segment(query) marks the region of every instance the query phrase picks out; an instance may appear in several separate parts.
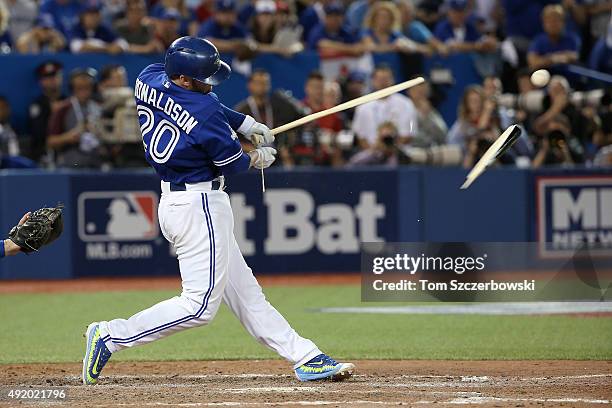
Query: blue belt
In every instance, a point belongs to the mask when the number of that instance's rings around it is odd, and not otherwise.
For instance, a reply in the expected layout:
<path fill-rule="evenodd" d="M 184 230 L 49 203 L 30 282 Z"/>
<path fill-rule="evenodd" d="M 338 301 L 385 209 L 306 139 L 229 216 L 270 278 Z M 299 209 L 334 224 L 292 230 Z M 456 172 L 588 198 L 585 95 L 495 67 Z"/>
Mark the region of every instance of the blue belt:
<path fill-rule="evenodd" d="M 185 183 L 177 183 L 171 182 L 169 183 L 170 187 L 170 191 L 176 192 L 177 191 L 187 191 Z M 212 183 L 211 188 L 211 190 L 220 190 L 221 188 L 221 182 L 217 180 L 214 180 L 210 183 Z"/>

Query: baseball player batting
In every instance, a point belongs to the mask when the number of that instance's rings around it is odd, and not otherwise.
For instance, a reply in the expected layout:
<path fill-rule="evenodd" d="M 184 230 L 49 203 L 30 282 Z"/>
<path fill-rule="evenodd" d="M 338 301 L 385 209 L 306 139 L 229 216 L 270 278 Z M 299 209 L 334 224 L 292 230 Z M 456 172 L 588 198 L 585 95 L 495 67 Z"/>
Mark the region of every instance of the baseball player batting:
<path fill-rule="evenodd" d="M 128 318 L 90 323 L 86 332 L 86 346 L 82 376 L 84 384 L 96 384 L 103 368 L 114 353 L 126 348 L 148 343 L 186 329 L 211 323 L 223 300 L 252 336 L 291 363 L 298 379 L 302 381 L 327 379 L 342 380 L 350 377 L 354 370 L 354 364 L 337 362 L 323 353 L 311 340 L 301 337 L 266 299 L 261 288 L 241 253 L 233 233 L 234 222 L 229 197 L 224 191 L 224 176 L 243 172 L 252 167 L 260 169 L 269 167 L 275 160 L 276 149 L 261 145 L 274 143 L 274 136 L 266 126 L 223 105 L 211 89 L 229 77 L 231 70 L 219 57 L 219 53 L 213 44 L 201 38 L 183 37 L 174 41 L 165 53 L 165 64 L 151 64 L 140 73 L 135 86 L 135 95 L 146 159 L 161 178 L 162 195 L 159 206 L 159 221 L 163 235 L 176 249 L 182 281 L 182 295 L 159 303 Z M 256 149 L 248 153 L 242 151 L 236 132 L 242 134 L 254 144 Z"/>

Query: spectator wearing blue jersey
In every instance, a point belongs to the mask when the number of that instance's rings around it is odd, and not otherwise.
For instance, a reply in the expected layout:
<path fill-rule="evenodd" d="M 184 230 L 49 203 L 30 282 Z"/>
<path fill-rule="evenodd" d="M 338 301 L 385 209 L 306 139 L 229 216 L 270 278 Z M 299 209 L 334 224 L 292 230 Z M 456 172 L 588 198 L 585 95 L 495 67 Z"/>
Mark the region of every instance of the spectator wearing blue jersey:
<path fill-rule="evenodd" d="M 543 7 L 548 4 L 552 4 L 556 2 L 555 0 L 544 0 L 540 1 L 526 0 L 502 0 L 502 5 L 505 11 L 505 28 L 508 37 L 519 51 L 526 52 L 530 42 L 536 35 L 542 33 L 542 28 L 540 19 Z"/>
<path fill-rule="evenodd" d="M 401 33 L 401 17 L 399 9 L 391 2 L 384 1 L 376 3 L 370 7 L 364 21 L 364 28 L 361 35 L 362 41 L 366 49 L 376 52 L 398 52 L 431 54 L 432 50 L 426 45 L 410 40 Z"/>
<path fill-rule="evenodd" d="M 448 54 L 448 49 L 441 41 L 436 38 L 427 26 L 420 21 L 416 19 L 416 11 L 412 0 L 400 0 L 397 3 L 401 16 L 402 33 L 409 39 L 420 44 L 427 45 L 438 53 L 444 55 Z"/>
<path fill-rule="evenodd" d="M 321 23 L 323 22 L 325 15 L 324 6 L 332 2 L 334 0 L 323 0 L 321 1 L 315 1 L 308 7 L 301 12 L 299 16 L 299 23 L 303 28 L 303 37 L 304 41 L 307 41 L 310 35 L 311 31 Z"/>
<path fill-rule="evenodd" d="M 237 20 L 236 4 L 234 0 L 217 0 L 215 3 L 215 12 L 213 17 L 203 23 L 198 32 L 198 37 L 204 38 L 212 42 L 220 52 L 235 52 L 241 47 L 247 37 L 247 31 Z"/>
<path fill-rule="evenodd" d="M 586 3 L 589 1 L 583 0 L 561 0 L 557 2 L 564 8 L 566 18 L 565 21 L 567 29 L 576 33 L 581 32 L 581 27 L 587 23 L 587 7 Z"/>
<path fill-rule="evenodd" d="M 357 56 L 363 54 L 364 48 L 361 43 L 357 41 L 357 37 L 350 33 L 343 27 L 344 19 L 344 8 L 340 2 L 333 2 L 325 6 L 325 16 L 323 22 L 313 28 L 308 37 L 308 48 L 314 50 L 318 50 L 321 57 L 328 58 L 350 56 Z"/>
<path fill-rule="evenodd" d="M 237 18 L 240 23 L 245 26 L 249 24 L 256 13 L 256 3 L 260 0 L 251 0 L 243 4 L 239 9 L 237 14 Z"/>
<path fill-rule="evenodd" d="M 198 29 L 198 25 L 195 12 L 187 7 L 184 0 L 162 0 L 158 2 L 151 8 L 150 13 L 151 17 L 156 18 L 164 18 L 166 10 L 176 10 L 179 15 L 178 19 L 179 23 L 178 31 L 180 36 L 187 35 L 195 35 Z"/>
<path fill-rule="evenodd" d="M 450 51 L 455 52 L 492 52 L 496 50 L 497 46 L 497 41 L 494 37 L 488 36 L 482 36 L 474 24 L 468 18 L 468 4 L 467 0 L 447 0 L 448 11 L 445 18 L 438 22 L 435 28 L 434 33 L 437 38 L 448 46 Z"/>
<path fill-rule="evenodd" d="M 544 8 L 542 12 L 542 23 L 545 33 L 537 35 L 531 43 L 527 57 L 529 68 L 533 70 L 550 67 L 554 65 L 565 64 L 569 64 L 577 61 L 580 48 L 580 39 L 576 34 L 570 31 L 566 30 L 565 21 L 565 13 L 563 9 L 560 5 L 549 5 Z"/>
<path fill-rule="evenodd" d="M 129 46 L 127 42 L 119 37 L 108 27 L 102 24 L 101 15 L 101 4 L 95 0 L 87 2 L 83 7 L 79 17 L 79 22 L 71 30 L 69 47 L 72 53 L 86 53 L 91 52 L 117 54 L 128 50 Z"/>
<path fill-rule="evenodd" d="M 541 21 L 542 10 L 548 5 L 557 4 L 561 3 L 568 15 L 566 22 L 571 29 L 576 28 L 576 22 L 582 24 L 585 19 L 585 11 L 581 4 L 584 0 L 566 0 L 562 1 L 558 0 L 501 0 L 504 11 L 505 19 L 505 28 L 507 36 L 519 53 L 523 55 L 528 51 L 531 42 L 535 37 L 543 32 L 543 27 Z"/>
<path fill-rule="evenodd" d="M 72 28 L 79 21 L 79 14 L 82 9 L 80 1 L 76 0 L 42 0 L 40 7 L 40 14 L 49 14 L 54 17 L 55 27 L 65 35 L 65 36 L 69 34 Z"/>

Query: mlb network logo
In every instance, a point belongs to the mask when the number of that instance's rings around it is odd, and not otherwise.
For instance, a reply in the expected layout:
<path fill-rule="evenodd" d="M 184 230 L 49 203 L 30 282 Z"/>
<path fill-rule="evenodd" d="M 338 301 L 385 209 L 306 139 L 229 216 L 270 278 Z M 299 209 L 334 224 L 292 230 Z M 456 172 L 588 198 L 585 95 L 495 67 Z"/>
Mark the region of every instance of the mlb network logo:
<path fill-rule="evenodd" d="M 158 238 L 157 206 L 158 196 L 154 191 L 101 191 L 99 192 L 85 192 L 80 194 L 78 198 L 78 232 L 81 241 L 92 242 L 139 241 L 148 241 Z"/>
<path fill-rule="evenodd" d="M 541 177 L 536 180 L 537 196 L 537 232 L 541 255 L 547 257 L 564 256 L 572 256 L 576 249 L 582 247 L 586 244 L 591 254 L 612 257 L 612 176 L 593 176 L 591 177 Z"/>

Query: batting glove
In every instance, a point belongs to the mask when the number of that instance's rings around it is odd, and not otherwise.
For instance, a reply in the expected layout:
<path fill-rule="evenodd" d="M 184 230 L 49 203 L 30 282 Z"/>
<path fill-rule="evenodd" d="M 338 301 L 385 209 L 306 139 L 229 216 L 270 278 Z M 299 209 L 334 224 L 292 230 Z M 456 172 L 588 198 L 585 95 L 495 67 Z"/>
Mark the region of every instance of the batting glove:
<path fill-rule="evenodd" d="M 275 139 L 270 129 L 265 125 L 261 123 L 254 122 L 252 126 L 243 134 L 255 147 L 259 147 L 262 145 L 268 145 L 273 143 Z"/>
<path fill-rule="evenodd" d="M 247 153 L 251 159 L 251 167 L 254 167 L 258 169 L 264 169 L 270 167 L 275 160 L 275 156 L 277 152 L 274 148 L 270 147 L 261 147 Z"/>

